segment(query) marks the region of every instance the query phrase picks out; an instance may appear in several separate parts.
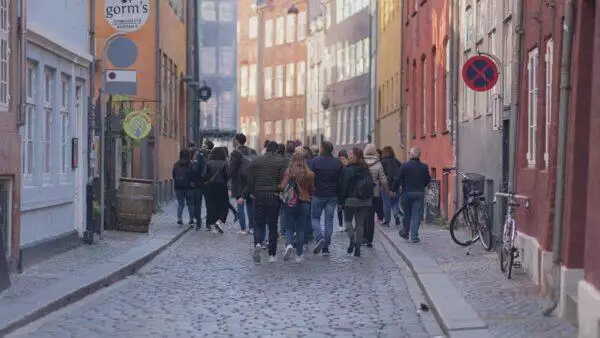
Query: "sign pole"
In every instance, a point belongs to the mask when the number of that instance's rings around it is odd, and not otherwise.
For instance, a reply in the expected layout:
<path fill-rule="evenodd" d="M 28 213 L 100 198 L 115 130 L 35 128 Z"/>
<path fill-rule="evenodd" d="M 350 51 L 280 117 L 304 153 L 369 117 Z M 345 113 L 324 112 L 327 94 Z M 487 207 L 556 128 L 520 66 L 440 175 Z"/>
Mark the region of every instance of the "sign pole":
<path fill-rule="evenodd" d="M 106 144 L 105 140 L 106 134 L 106 117 L 107 109 L 106 102 L 104 102 L 104 94 L 106 86 L 106 77 L 107 49 L 111 42 L 117 38 L 124 35 L 124 33 L 118 32 L 108 37 L 104 44 L 102 51 L 102 60 L 101 77 L 102 75 L 101 85 L 99 91 L 100 113 L 101 134 L 100 139 L 100 148 L 101 152 L 99 153 L 100 159 L 100 218 L 99 237 L 102 238 L 105 227 L 105 216 L 106 210 L 105 199 L 106 187 L 105 166 L 106 162 L 105 157 L 105 149 Z"/>

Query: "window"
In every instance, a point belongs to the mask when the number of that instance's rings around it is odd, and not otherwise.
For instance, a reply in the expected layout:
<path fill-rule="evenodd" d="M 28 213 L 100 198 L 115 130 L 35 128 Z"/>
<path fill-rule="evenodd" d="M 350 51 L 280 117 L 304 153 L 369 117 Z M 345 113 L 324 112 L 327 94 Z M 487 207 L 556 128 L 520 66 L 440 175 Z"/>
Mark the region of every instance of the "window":
<path fill-rule="evenodd" d="M 512 69 L 513 61 L 513 27 L 512 20 L 509 20 L 504 26 L 504 31 L 503 29 L 504 37 L 503 45 L 504 47 L 504 54 L 503 58 L 504 62 L 504 74 L 503 78 L 504 80 L 503 84 L 504 88 L 504 105 L 511 105 L 511 99 Z"/>
<path fill-rule="evenodd" d="M 427 65 L 425 57 L 422 61 L 422 71 L 421 84 L 422 94 L 421 98 L 422 120 L 421 130 L 422 136 L 425 136 L 427 132 L 427 94 Z"/>
<path fill-rule="evenodd" d="M 248 67 L 247 65 L 243 65 L 240 70 L 240 93 L 241 97 L 247 97 L 248 95 Z"/>
<path fill-rule="evenodd" d="M 331 3 L 327 2 L 326 7 L 326 27 L 327 29 L 330 27 L 331 23 L 331 12 L 332 14 L 331 7 Z"/>
<path fill-rule="evenodd" d="M 553 65 L 553 39 L 548 39 L 546 46 L 545 61 L 546 65 L 545 80 L 545 148 L 544 155 L 545 167 L 548 168 L 549 166 L 550 154 L 550 139 L 552 119 L 552 101 Z"/>
<path fill-rule="evenodd" d="M 356 75 L 358 76 L 363 74 L 364 72 L 364 66 L 363 51 L 364 53 L 363 46 L 363 41 L 361 40 L 357 42 L 356 47 L 356 62 L 355 60 L 356 68 Z"/>
<path fill-rule="evenodd" d="M 370 67 L 370 41 L 368 37 L 363 40 L 363 47 L 364 67 L 364 72 L 368 74 Z"/>
<path fill-rule="evenodd" d="M 280 45 L 284 43 L 285 34 L 285 26 L 284 17 L 280 16 L 276 18 L 275 39 L 275 43 L 276 45 Z"/>
<path fill-rule="evenodd" d="M 296 119 L 296 139 L 301 141 L 304 140 L 304 119 L 300 118 L 298 119 Z"/>
<path fill-rule="evenodd" d="M 268 122 L 264 122 L 264 131 L 265 135 L 270 135 L 272 132 L 272 122 L 270 121 L 266 121 Z"/>
<path fill-rule="evenodd" d="M 465 13 L 465 22 L 464 20 L 465 28 L 464 26 L 465 32 L 465 41 L 464 45 L 465 49 L 466 49 L 470 48 L 472 44 L 474 39 L 473 30 L 474 29 L 473 24 L 474 17 L 473 16 L 473 8 L 469 6 L 469 7 L 466 8 Z"/>
<path fill-rule="evenodd" d="M 34 157 L 34 142 L 36 122 L 36 111 L 37 113 L 36 99 L 37 64 L 28 61 L 27 70 L 26 99 L 25 124 L 22 130 L 22 171 L 23 175 L 29 176 L 33 175 L 35 162 Z"/>
<path fill-rule="evenodd" d="M 295 64 L 293 63 L 288 63 L 286 67 L 286 96 L 294 96 L 294 91 L 295 71 Z"/>
<path fill-rule="evenodd" d="M 365 142 L 364 141 L 364 133 L 363 122 L 365 118 L 364 113 L 365 107 L 360 105 L 357 109 L 356 114 L 357 114 L 356 121 L 357 121 L 356 126 L 356 137 L 357 143 Z"/>
<path fill-rule="evenodd" d="M 68 149 L 69 147 L 69 125 L 70 113 L 69 109 L 70 93 L 70 78 L 64 75 L 61 78 L 61 104 L 60 108 L 61 116 L 61 123 L 60 127 L 61 133 L 61 166 L 60 170 L 61 174 L 66 174 L 68 169 L 69 163 Z"/>
<path fill-rule="evenodd" d="M 444 130 L 448 130 L 451 124 L 450 117 L 450 113 L 452 105 L 452 101 L 450 89 L 451 87 L 451 82 L 450 73 L 451 65 L 450 50 L 449 39 L 447 39 L 444 44 L 445 58 L 444 62 L 445 64 L 444 74 L 445 90 L 445 121 Z"/>
<path fill-rule="evenodd" d="M 286 41 L 287 43 L 291 43 L 295 41 L 295 33 L 296 35 L 295 26 L 295 14 L 288 14 L 286 18 L 286 23 L 287 27 L 286 32 Z"/>
<path fill-rule="evenodd" d="M 300 12 L 298 15 L 298 41 L 303 41 L 306 37 L 306 20 L 307 22 L 306 12 Z"/>
<path fill-rule="evenodd" d="M 439 66 L 436 62 L 436 54 L 434 51 L 432 58 L 433 77 L 432 80 L 433 84 L 432 95 L 432 133 L 436 133 L 438 129 L 437 121 L 438 119 L 438 87 L 439 89 L 438 82 L 438 70 Z"/>
<path fill-rule="evenodd" d="M 497 11 L 497 0 L 490 0 L 488 1 L 489 11 L 488 9 L 489 17 L 489 28 L 490 30 L 496 27 L 497 23 L 498 14 Z"/>
<path fill-rule="evenodd" d="M 477 41 L 483 39 L 484 34 L 484 30 L 486 23 L 486 14 L 485 12 L 486 6 L 483 4 L 484 0 L 477 0 L 476 5 L 476 21 L 477 37 Z"/>
<path fill-rule="evenodd" d="M 233 22 L 236 14 L 233 2 L 219 2 L 219 21 L 222 22 Z"/>
<path fill-rule="evenodd" d="M 513 13 L 513 1 L 515 0 L 504 0 L 504 16 L 506 17 Z"/>
<path fill-rule="evenodd" d="M 354 121 L 355 119 L 354 108 L 352 107 L 348 109 L 348 144 L 353 144 L 355 140 L 354 138 L 355 136 Z"/>
<path fill-rule="evenodd" d="M 216 21 L 217 19 L 217 14 L 216 3 L 212 1 L 204 1 L 206 2 L 202 2 L 201 9 L 201 17 L 203 21 Z"/>
<path fill-rule="evenodd" d="M 344 77 L 345 79 L 349 79 L 351 77 L 350 68 L 350 47 L 347 41 L 346 42 L 344 49 Z"/>
<path fill-rule="evenodd" d="M 497 104 L 496 87 L 496 86 L 487 91 L 487 107 L 486 105 L 487 114 L 493 114 L 493 125 L 493 130 L 497 130 L 498 124 L 497 119 L 494 114 L 495 110 L 495 104 Z M 496 55 L 496 43 L 495 38 L 496 40 L 495 32 L 493 32 L 488 35 L 488 50 L 492 55 Z"/>
<path fill-rule="evenodd" d="M 282 97 L 284 88 L 283 83 L 283 65 L 278 65 L 276 66 L 275 77 L 275 97 Z"/>
<path fill-rule="evenodd" d="M 265 48 L 272 47 L 273 45 L 273 21 L 274 20 L 270 19 L 265 21 L 265 35 L 264 40 L 265 38 Z"/>
<path fill-rule="evenodd" d="M 338 110 L 337 112 L 336 121 L 336 144 L 341 144 L 341 133 L 342 125 L 341 127 L 342 115 L 342 110 Z"/>
<path fill-rule="evenodd" d="M 255 64 L 251 64 L 249 70 L 248 89 L 248 93 L 249 97 L 256 97 L 257 87 L 256 89 L 257 83 L 257 65 Z"/>
<path fill-rule="evenodd" d="M 298 62 L 297 66 L 298 70 L 297 79 L 297 94 L 300 95 L 304 95 L 305 91 L 305 85 L 306 69 L 306 65 L 304 61 L 300 61 L 302 62 Z"/>
<path fill-rule="evenodd" d="M 273 95 L 273 77 L 272 68 L 270 67 L 266 67 L 264 71 L 264 95 L 265 99 L 271 99 Z"/>
<path fill-rule="evenodd" d="M 364 106 L 364 115 L 363 134 L 362 141 L 363 143 L 368 142 L 368 138 L 370 121 L 370 115 L 369 106 L 368 104 Z"/>
<path fill-rule="evenodd" d="M 528 167 L 534 167 L 536 162 L 536 148 L 537 122 L 537 105 L 538 83 L 537 75 L 538 73 L 538 52 L 537 48 L 529 53 L 527 66 L 528 76 L 528 103 L 527 107 L 528 115 L 528 134 L 527 157 Z"/>
<path fill-rule="evenodd" d="M 356 72 L 356 44 L 353 44 L 349 46 L 349 56 L 348 63 L 349 71 L 349 75 L 351 78 L 357 75 Z"/>
<path fill-rule="evenodd" d="M 248 29 L 248 37 L 252 39 L 257 38 L 258 32 L 258 18 L 257 16 L 253 16 L 249 18 Z"/>
<path fill-rule="evenodd" d="M 347 131 L 348 123 L 348 109 L 346 108 L 342 110 L 342 137 L 341 144 L 347 144 L 347 140 L 348 130 Z"/>
<path fill-rule="evenodd" d="M 343 12 L 344 4 L 344 0 L 337 0 L 336 3 L 336 23 L 340 23 L 343 19 Z"/>
<path fill-rule="evenodd" d="M 282 143 L 282 120 L 279 120 L 275 121 L 275 141 L 279 143 Z"/>
<path fill-rule="evenodd" d="M 342 44 L 338 42 L 337 55 L 337 81 L 342 81 L 344 78 L 344 66 L 343 68 L 344 54 L 343 56 L 344 51 L 341 45 Z"/>
<path fill-rule="evenodd" d="M 345 0 L 343 6 L 343 20 L 344 20 L 350 16 L 350 10 L 354 0 Z"/>
<path fill-rule="evenodd" d="M 9 57 L 10 53 L 9 42 L 9 30 L 10 26 L 9 5 L 9 0 L 1 0 L 0 3 L 0 107 L 7 109 L 9 102 Z"/>
<path fill-rule="evenodd" d="M 44 113 L 44 123 L 42 139 L 43 146 L 42 149 L 42 173 L 46 175 L 50 174 L 51 170 L 52 144 L 53 113 L 54 79 L 54 71 L 46 68 L 45 73 L 45 80 Z"/>
<path fill-rule="evenodd" d="M 294 123 L 293 119 L 286 119 L 285 128 L 285 141 L 291 140 L 293 136 L 293 129 Z"/>

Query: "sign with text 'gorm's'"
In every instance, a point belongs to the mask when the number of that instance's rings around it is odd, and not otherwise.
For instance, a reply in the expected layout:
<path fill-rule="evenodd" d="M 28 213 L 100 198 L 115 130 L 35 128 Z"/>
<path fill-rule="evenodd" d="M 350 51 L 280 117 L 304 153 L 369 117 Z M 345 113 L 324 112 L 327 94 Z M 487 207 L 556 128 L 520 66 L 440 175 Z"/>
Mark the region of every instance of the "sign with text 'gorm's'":
<path fill-rule="evenodd" d="M 148 18 L 150 13 L 150 0 L 105 0 L 104 16 L 111 26 L 113 26 L 118 32 L 125 33 L 133 32 L 139 29 L 144 25 Z"/>

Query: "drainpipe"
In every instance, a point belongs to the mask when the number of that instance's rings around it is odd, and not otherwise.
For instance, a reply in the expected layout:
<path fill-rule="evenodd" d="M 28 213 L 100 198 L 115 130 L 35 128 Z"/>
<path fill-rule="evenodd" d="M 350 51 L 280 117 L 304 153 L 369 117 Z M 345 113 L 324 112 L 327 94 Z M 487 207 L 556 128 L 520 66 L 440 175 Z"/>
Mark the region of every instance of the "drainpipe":
<path fill-rule="evenodd" d="M 92 119 L 87 118 L 87 168 L 86 201 L 86 229 L 83 235 L 83 241 L 87 244 L 93 244 L 94 238 L 93 200 L 93 185 L 94 173 L 91 169 L 92 165 L 91 156 L 93 145 L 93 140 L 95 129 L 95 124 L 96 118 L 100 116 L 96 114 L 90 115 Z M 89 0 L 89 50 L 93 59 L 89 68 L 89 87 L 88 110 L 90 113 L 94 109 L 96 89 L 95 87 L 96 65 L 95 16 L 95 0 Z"/>
<path fill-rule="evenodd" d="M 399 143 L 400 149 L 405 148 L 406 144 L 404 143 L 403 136 L 406 135 L 406 131 L 404 129 L 407 124 L 403 122 L 406 117 L 404 115 L 405 110 L 404 103 L 404 78 L 405 74 L 403 66 L 404 66 L 404 41 L 402 36 L 399 38 L 401 39 L 399 49 L 400 47 L 400 55 L 399 59 L 400 65 L 399 71 L 400 69 L 399 90 L 400 90 L 399 97 L 399 113 L 398 111 L 399 119 Z M 404 1 L 399 1 L 399 13 L 404 13 Z M 404 22 L 402 18 L 400 20 L 401 29 L 403 29 Z M 405 158 L 401 160 L 404 162 Z M 379 28 L 379 22 L 378 25 Z M 378 85 L 377 88 L 378 91 Z"/>
<path fill-rule="evenodd" d="M 569 98 L 571 87 L 570 83 L 573 28 L 573 24 L 575 12 L 575 4 L 573 0 L 566 0 L 565 7 L 565 16 L 563 28 L 562 51 L 560 69 L 561 82 L 560 84 L 559 107 L 558 143 L 556 177 L 555 212 L 552 250 L 553 254 L 553 260 L 552 275 L 556 277 L 553 281 L 554 286 L 551 293 L 552 303 L 548 308 L 544 310 L 543 314 L 547 316 L 551 314 L 558 306 L 560 285 L 560 268 L 562 261 L 563 216 L 564 208 L 564 181 L 566 162 L 567 128 L 569 105 Z"/>
<path fill-rule="evenodd" d="M 517 34 L 517 38 L 513 38 L 513 59 L 515 63 L 512 70 L 511 99 L 511 106 L 509 122 L 509 178 L 508 187 L 510 191 L 515 191 L 516 187 L 515 180 L 516 145 L 517 139 L 519 99 L 520 97 L 520 77 L 521 71 L 522 49 L 523 33 L 524 35 L 523 25 L 524 7 L 523 0 L 517 0 L 517 7 L 514 31 Z"/>
<path fill-rule="evenodd" d="M 194 89 L 190 85 L 191 82 L 196 80 L 194 74 L 195 68 L 194 70 L 193 50 L 195 47 L 193 44 L 193 28 L 194 24 L 193 17 L 194 16 L 193 9 L 193 2 L 188 0 L 186 11 L 186 74 L 189 80 L 185 83 L 187 95 L 187 112 L 186 116 L 187 126 L 187 142 L 195 140 L 194 120 L 193 109 L 193 93 Z"/>
<path fill-rule="evenodd" d="M 197 1 L 192 1 L 193 19 L 193 33 L 194 31 L 193 38 L 194 36 L 193 43 L 194 47 L 192 55 L 193 59 L 193 63 L 194 71 L 193 75 L 195 81 L 199 83 L 200 76 L 199 59 L 198 53 L 199 47 L 199 7 Z M 194 127 L 195 142 L 198 148 L 201 146 L 200 141 L 200 104 L 198 98 L 198 90 L 194 88 L 192 96 L 193 101 Z"/>
<path fill-rule="evenodd" d="M 453 167 L 459 167 L 459 148 L 458 144 L 459 140 L 458 131 L 458 125 L 459 121 L 458 112 L 458 97 L 459 65 L 459 22 L 459 0 L 454 0 L 452 3 L 451 15 L 452 29 L 452 34 L 451 53 L 452 63 L 450 72 L 451 84 L 450 94 L 452 98 L 451 113 L 451 128 L 453 148 Z M 460 184 L 458 175 L 454 175 L 454 213 L 459 209 L 459 186 Z"/>
<path fill-rule="evenodd" d="M 162 59 L 160 44 L 160 0 L 154 0 L 155 8 L 155 37 L 156 59 L 155 71 L 156 73 L 156 102 L 157 112 L 156 117 L 161 116 L 156 121 L 154 131 L 153 172 L 154 184 L 159 186 L 159 156 L 160 132 L 163 118 L 162 113 L 162 99 L 161 95 L 162 91 L 161 82 L 161 57 Z M 159 196 L 155 201 L 158 207 L 162 196 Z M 158 190 L 161 194 L 162 191 Z"/>

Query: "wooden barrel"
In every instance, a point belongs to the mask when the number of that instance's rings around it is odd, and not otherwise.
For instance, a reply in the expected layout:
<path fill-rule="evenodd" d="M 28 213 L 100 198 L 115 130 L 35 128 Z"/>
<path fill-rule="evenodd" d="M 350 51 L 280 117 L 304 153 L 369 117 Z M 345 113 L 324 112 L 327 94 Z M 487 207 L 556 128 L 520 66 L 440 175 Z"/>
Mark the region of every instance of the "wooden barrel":
<path fill-rule="evenodd" d="M 149 226 L 154 208 L 154 194 L 153 181 L 149 180 L 133 178 L 120 178 L 119 188 L 117 191 L 117 199 L 116 214 L 118 230 L 138 232 L 148 232 Z"/>

